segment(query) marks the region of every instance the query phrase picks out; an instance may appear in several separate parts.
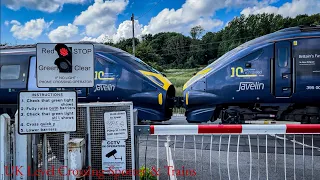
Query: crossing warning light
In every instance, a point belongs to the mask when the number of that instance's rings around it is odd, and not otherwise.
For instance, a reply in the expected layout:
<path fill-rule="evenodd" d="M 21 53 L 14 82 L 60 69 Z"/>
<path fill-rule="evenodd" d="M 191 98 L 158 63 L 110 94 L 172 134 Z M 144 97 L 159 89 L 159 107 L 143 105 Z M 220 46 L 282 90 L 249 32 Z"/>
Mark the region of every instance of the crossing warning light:
<path fill-rule="evenodd" d="M 59 72 L 71 73 L 72 71 L 72 49 L 68 47 L 64 44 L 63 44 L 60 43 L 55 46 L 55 50 L 56 50 L 59 56 L 60 57 L 55 60 L 54 64 L 58 66 L 59 70 Z"/>

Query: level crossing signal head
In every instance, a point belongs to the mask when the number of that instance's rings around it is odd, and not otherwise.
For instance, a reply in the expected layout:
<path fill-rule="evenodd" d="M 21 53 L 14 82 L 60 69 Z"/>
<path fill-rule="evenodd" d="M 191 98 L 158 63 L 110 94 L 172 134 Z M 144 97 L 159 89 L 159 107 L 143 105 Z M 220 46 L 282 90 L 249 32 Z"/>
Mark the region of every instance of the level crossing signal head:
<path fill-rule="evenodd" d="M 64 44 L 58 43 L 55 47 L 55 49 L 59 56 L 60 57 L 55 60 L 54 64 L 58 66 L 60 72 L 64 72 L 71 73 L 72 71 L 72 53 L 71 48 L 68 47 Z"/>

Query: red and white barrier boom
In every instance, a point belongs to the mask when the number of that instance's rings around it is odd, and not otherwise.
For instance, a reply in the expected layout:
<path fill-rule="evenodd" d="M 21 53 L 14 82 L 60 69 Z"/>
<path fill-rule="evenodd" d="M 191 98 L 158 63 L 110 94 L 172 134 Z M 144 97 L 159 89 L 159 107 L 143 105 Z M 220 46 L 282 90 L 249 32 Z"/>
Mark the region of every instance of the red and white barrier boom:
<path fill-rule="evenodd" d="M 150 125 L 150 134 L 155 135 L 187 135 L 208 134 L 313 134 L 320 133 L 320 124 L 281 124 L 279 125 Z"/>

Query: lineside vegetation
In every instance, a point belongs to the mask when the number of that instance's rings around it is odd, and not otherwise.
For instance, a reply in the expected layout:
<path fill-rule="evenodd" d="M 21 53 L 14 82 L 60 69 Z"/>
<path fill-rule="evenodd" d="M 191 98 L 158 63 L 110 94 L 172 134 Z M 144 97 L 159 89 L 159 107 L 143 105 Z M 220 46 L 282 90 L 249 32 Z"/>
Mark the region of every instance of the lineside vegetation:
<path fill-rule="evenodd" d="M 149 34 L 142 36 L 141 40 L 135 38 L 136 50 L 135 55 L 156 69 L 165 73 L 173 81 L 174 85 L 178 87 L 178 95 L 180 92 L 180 88 L 191 75 L 201 67 L 203 67 L 213 62 L 227 52 L 243 43 L 253 39 L 279 30 L 285 28 L 301 25 L 320 25 L 320 13 L 309 16 L 305 14 L 299 15 L 293 18 L 289 17 L 284 17 L 280 15 L 270 14 L 263 13 L 265 14 L 250 15 L 246 17 L 243 15 L 236 17 L 223 28 L 219 31 L 215 32 L 205 32 L 201 26 L 196 26 L 191 29 L 188 35 L 184 35 L 180 33 L 172 32 L 162 32 L 153 35 Z M 117 47 L 130 53 L 132 53 L 132 38 L 124 39 L 116 43 L 108 40 L 104 43 Z M 185 70 L 173 70 L 173 68 L 178 69 L 187 69 Z"/>

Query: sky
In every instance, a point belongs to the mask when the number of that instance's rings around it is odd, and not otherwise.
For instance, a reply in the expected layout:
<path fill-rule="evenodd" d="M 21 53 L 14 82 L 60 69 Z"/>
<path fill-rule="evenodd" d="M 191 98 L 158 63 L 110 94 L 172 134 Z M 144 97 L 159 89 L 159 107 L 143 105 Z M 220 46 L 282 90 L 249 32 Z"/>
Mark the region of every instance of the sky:
<path fill-rule="evenodd" d="M 132 26 L 131 17 L 134 13 L 135 21 L 135 37 L 139 38 L 145 34 L 155 34 L 161 32 L 178 32 L 189 36 L 190 29 L 195 26 L 200 25 L 204 28 L 205 32 L 209 31 L 214 32 L 218 31 L 225 27 L 235 16 L 264 13 L 273 13 L 282 15 L 286 17 L 294 17 L 299 14 L 310 14 L 320 13 L 320 0 L 1 0 L 1 44 L 6 43 L 11 45 L 22 44 L 32 44 L 42 42 L 57 42 L 90 41 L 103 42 L 108 41 L 117 42 L 122 39 L 132 38 Z"/>

